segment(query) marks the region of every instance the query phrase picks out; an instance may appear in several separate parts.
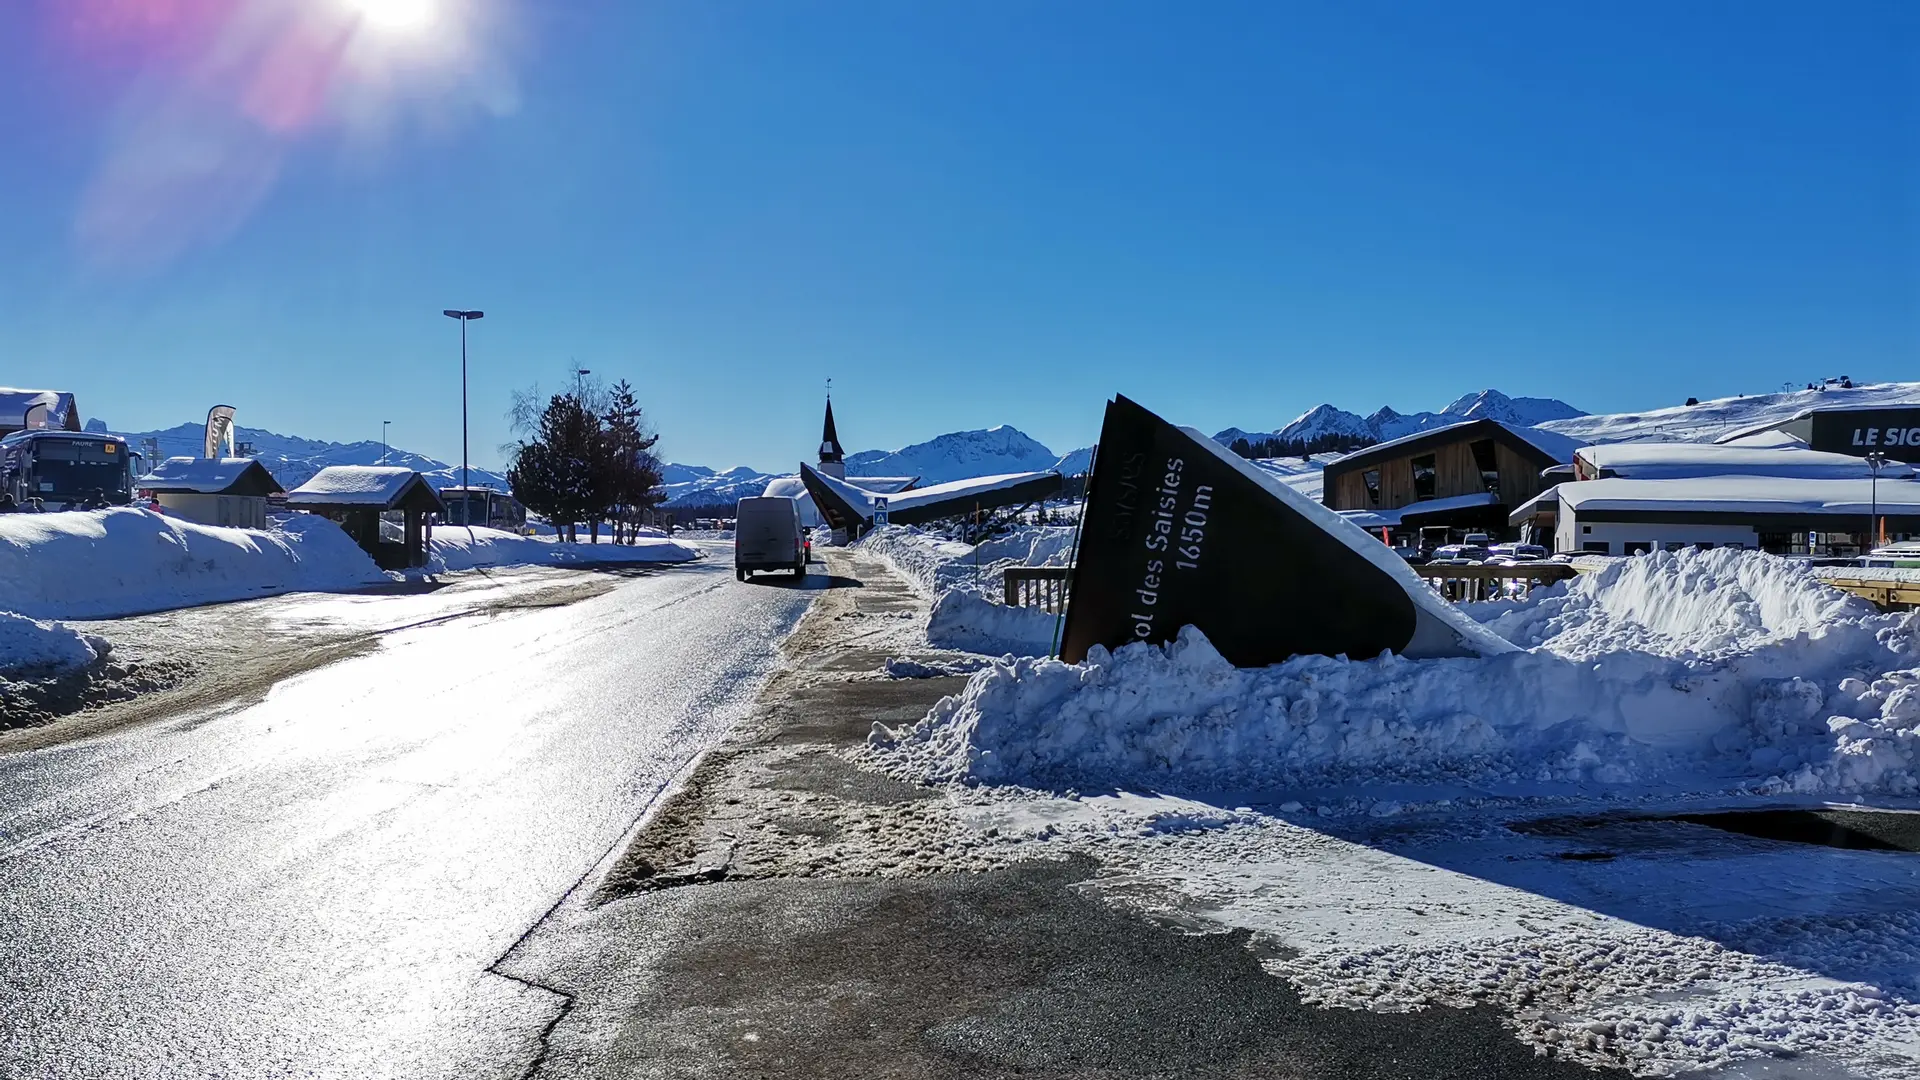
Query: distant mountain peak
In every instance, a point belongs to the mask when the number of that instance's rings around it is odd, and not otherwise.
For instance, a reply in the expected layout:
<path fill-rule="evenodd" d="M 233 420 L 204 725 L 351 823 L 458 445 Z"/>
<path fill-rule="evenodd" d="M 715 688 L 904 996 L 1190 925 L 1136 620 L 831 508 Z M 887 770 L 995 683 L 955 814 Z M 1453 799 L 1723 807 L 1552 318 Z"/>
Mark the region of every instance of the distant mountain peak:
<path fill-rule="evenodd" d="M 1291 442 L 1328 438 L 1386 441 L 1425 430 L 1476 419 L 1487 419 L 1528 426 L 1580 417 L 1587 414 L 1554 398 L 1510 397 L 1497 389 L 1485 388 L 1461 396 L 1440 411 L 1403 414 L 1386 405 L 1365 417 L 1325 404 L 1315 406 L 1273 432 L 1249 432 L 1239 428 L 1229 428 L 1214 437 L 1224 444 L 1243 437 L 1252 443 L 1271 438 Z"/>

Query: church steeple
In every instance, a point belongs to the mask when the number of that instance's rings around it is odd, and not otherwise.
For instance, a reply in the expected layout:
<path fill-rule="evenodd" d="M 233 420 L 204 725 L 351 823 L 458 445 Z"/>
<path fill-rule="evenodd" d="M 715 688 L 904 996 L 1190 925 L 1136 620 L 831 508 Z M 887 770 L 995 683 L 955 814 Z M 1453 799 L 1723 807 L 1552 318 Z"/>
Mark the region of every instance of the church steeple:
<path fill-rule="evenodd" d="M 840 478 L 845 477 L 844 454 L 838 439 L 831 403 L 830 395 L 826 407 L 821 445 L 819 451 L 819 471 Z"/>

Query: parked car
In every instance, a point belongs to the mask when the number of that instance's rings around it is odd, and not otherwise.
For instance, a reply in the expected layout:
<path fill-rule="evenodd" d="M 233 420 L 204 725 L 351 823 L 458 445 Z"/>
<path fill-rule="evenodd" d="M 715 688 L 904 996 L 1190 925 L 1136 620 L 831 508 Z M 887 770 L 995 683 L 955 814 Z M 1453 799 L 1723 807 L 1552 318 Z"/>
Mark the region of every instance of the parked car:
<path fill-rule="evenodd" d="M 1488 548 L 1489 557 L 1499 559 L 1517 561 L 1539 561 L 1547 558 L 1549 553 L 1544 546 L 1535 544 L 1513 543 L 1500 543 Z"/>
<path fill-rule="evenodd" d="M 745 581 L 755 570 L 790 570 L 796 580 L 804 577 L 809 553 L 809 541 L 803 529 L 796 500 L 788 497 L 749 497 L 738 500 L 736 512 L 735 559 L 737 580 Z"/>
<path fill-rule="evenodd" d="M 1486 559 L 1487 549 L 1462 544 L 1451 544 L 1436 548 L 1428 561 L 1428 565 L 1478 565 Z"/>

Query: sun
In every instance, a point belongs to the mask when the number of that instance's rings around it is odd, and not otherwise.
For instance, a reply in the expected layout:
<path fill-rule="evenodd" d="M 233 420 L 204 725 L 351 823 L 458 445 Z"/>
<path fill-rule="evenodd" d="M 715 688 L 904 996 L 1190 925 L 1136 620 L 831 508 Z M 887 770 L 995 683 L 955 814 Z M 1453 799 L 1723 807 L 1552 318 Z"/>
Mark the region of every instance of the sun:
<path fill-rule="evenodd" d="M 436 19 L 439 5 L 436 0 L 345 0 L 346 5 L 370 28 L 394 32 L 418 31 L 430 27 Z"/>

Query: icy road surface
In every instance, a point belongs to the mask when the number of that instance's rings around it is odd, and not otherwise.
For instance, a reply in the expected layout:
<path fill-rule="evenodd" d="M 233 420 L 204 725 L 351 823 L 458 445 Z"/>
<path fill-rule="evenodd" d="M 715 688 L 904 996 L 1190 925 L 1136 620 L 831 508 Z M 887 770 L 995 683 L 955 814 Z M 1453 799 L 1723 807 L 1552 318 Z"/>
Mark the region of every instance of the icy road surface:
<path fill-rule="evenodd" d="M 102 740 L 0 757 L 0 1077 L 212 1076 L 517 1077 L 533 1061 L 560 999 L 487 970 L 609 851 L 689 758 L 739 715 L 810 594 L 787 586 L 736 584 L 723 557 L 624 577 L 612 592 L 568 606 L 478 615 L 393 632 L 377 652 L 282 682 L 263 702 L 236 712 L 132 729 Z"/>

